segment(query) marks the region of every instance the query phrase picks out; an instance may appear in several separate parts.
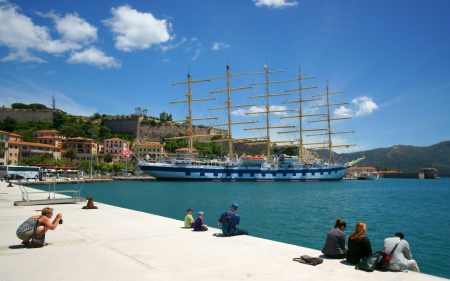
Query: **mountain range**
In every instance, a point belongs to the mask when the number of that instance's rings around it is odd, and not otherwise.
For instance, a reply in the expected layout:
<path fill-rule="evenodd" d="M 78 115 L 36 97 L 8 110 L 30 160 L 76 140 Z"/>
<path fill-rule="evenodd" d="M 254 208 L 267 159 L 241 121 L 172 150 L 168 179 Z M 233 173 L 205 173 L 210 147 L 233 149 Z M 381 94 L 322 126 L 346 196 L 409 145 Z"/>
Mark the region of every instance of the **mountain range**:
<path fill-rule="evenodd" d="M 358 152 L 337 154 L 333 152 L 333 156 L 334 162 L 345 163 L 365 156 L 364 160 L 356 164 L 355 166 L 371 166 L 376 168 L 379 170 L 400 170 L 404 172 L 419 172 L 423 168 L 436 168 L 439 177 L 450 177 L 450 141 L 444 141 L 433 145 L 425 147 L 420 147 L 408 145 L 398 145 L 386 148 L 378 148 L 370 150 Z M 321 157 L 328 160 L 329 154 L 329 150 L 317 150 L 315 152 Z"/>

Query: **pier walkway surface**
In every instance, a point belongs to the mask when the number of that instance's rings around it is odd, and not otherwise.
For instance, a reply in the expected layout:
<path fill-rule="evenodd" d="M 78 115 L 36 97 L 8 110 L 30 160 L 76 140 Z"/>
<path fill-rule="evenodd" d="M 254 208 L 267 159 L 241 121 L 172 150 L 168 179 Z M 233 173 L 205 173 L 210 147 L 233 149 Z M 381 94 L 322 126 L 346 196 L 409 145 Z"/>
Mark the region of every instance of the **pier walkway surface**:
<path fill-rule="evenodd" d="M 46 234 L 46 241 L 49 245 L 39 249 L 29 249 L 21 244 L 15 233 L 19 225 L 29 217 L 39 213 L 44 205 L 24 206 L 14 206 L 13 202 L 22 199 L 18 186 L 8 187 L 6 182 L 0 182 L 0 273 L 0 280 L 97 280 L 298 280 L 396 280 L 449 280 L 429 275 L 412 272 L 385 272 L 381 271 L 367 272 L 355 270 L 353 265 L 348 264 L 343 260 L 324 259 L 323 263 L 316 266 L 311 266 L 295 262 L 291 260 L 302 255 L 321 256 L 321 251 L 249 236 L 222 237 L 218 228 L 211 228 L 206 232 L 194 232 L 190 229 L 183 228 L 182 217 L 177 220 L 100 203 L 94 200 L 94 204 L 98 209 L 82 209 L 85 203 L 51 205 L 55 214 L 63 213 L 63 224 Z M 158 198 L 149 198 L 149 204 Z M 184 209 L 179 213 L 183 217 Z"/>

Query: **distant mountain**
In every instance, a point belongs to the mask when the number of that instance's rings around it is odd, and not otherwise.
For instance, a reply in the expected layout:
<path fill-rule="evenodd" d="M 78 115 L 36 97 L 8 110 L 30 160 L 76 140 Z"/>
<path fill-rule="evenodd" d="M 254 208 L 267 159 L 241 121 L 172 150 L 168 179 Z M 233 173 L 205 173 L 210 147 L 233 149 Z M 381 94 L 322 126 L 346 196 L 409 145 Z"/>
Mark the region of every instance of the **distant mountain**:
<path fill-rule="evenodd" d="M 365 160 L 360 162 L 355 166 L 371 166 L 381 170 L 389 169 L 401 170 L 404 172 L 420 172 L 421 168 L 428 168 L 432 167 L 438 169 L 438 176 L 450 177 L 450 141 L 445 141 L 437 144 L 426 147 L 421 147 L 402 145 L 398 145 L 387 148 L 380 148 L 359 152 L 338 154 L 333 152 L 334 162 L 344 163 L 365 156 Z M 329 154 L 328 150 L 316 150 L 315 152 L 324 159 L 328 159 Z"/>

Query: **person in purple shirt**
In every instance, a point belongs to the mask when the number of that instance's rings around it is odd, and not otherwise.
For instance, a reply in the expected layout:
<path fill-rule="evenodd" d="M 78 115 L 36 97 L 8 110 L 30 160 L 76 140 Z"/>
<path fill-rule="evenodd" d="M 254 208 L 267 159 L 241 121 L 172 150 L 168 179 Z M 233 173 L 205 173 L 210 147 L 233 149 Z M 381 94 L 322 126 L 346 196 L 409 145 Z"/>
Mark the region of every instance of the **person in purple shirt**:
<path fill-rule="evenodd" d="M 202 212 L 198 212 L 198 218 L 195 220 L 194 225 L 194 231 L 207 231 L 208 229 L 207 225 L 203 224 L 204 213 Z"/>

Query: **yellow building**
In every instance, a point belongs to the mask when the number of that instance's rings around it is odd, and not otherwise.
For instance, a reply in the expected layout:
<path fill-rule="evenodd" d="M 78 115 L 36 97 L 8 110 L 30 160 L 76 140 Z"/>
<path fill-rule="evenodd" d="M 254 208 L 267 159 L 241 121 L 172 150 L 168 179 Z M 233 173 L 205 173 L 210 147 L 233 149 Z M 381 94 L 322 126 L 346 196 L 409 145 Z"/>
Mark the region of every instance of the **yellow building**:
<path fill-rule="evenodd" d="M 77 153 L 76 157 L 73 161 L 74 163 L 79 164 L 83 161 L 87 160 L 91 160 L 96 162 L 98 159 L 98 144 L 92 139 L 85 138 L 79 137 L 73 138 L 67 138 L 62 144 L 62 157 L 63 161 L 71 161 L 66 155 L 67 151 L 71 148 L 75 149 Z"/>
<path fill-rule="evenodd" d="M 158 157 L 159 158 L 163 153 L 164 155 L 164 145 L 156 142 L 144 142 L 146 143 L 136 144 L 134 145 L 132 150 L 135 155 L 140 159 L 143 160 L 148 154 L 150 158 L 154 159 Z"/>
<path fill-rule="evenodd" d="M 52 155 L 53 159 L 61 159 L 61 148 L 53 145 L 36 143 L 30 142 L 25 142 L 17 140 L 13 140 L 9 139 L 8 142 L 8 148 L 6 152 L 7 162 L 9 162 L 13 165 L 17 165 L 21 161 L 25 161 L 33 156 L 42 154 L 47 153 Z"/>
<path fill-rule="evenodd" d="M 59 131 L 55 130 L 39 130 L 41 131 L 37 131 L 33 132 L 33 136 L 36 140 L 36 142 L 40 143 L 53 145 L 61 147 L 62 146 L 62 142 L 66 139 L 66 136 L 60 133 Z"/>

